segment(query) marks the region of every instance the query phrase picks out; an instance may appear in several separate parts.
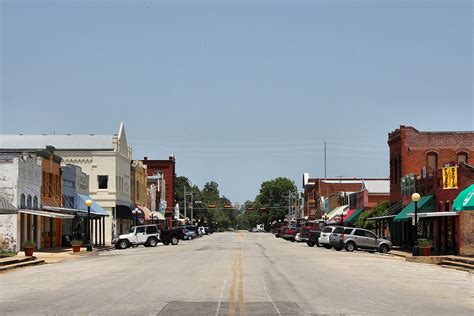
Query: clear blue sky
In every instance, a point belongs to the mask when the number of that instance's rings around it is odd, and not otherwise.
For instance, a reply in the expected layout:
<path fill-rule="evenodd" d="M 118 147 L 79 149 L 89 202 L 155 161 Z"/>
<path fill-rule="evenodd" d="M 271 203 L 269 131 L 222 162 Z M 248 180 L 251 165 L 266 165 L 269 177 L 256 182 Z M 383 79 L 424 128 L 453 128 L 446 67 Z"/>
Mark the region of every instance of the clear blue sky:
<path fill-rule="evenodd" d="M 117 133 L 119 122 L 124 121 L 135 158 L 165 159 L 173 152 L 177 158 L 177 173 L 188 177 L 200 186 L 209 180 L 217 180 L 223 193 L 235 202 L 254 198 L 262 181 L 281 176 L 291 177 L 300 188 L 303 171 L 315 177 L 324 175 L 322 141 L 328 141 L 328 176 L 350 176 L 361 177 L 388 176 L 388 159 L 387 134 L 401 124 L 412 125 L 421 130 L 473 130 L 473 7 L 470 1 L 258 1 L 161 1 L 75 1 L 71 3 L 56 1 L 9 1 L 1 0 L 1 83 L 0 132 L 5 133 L 85 133 L 108 134 Z"/>

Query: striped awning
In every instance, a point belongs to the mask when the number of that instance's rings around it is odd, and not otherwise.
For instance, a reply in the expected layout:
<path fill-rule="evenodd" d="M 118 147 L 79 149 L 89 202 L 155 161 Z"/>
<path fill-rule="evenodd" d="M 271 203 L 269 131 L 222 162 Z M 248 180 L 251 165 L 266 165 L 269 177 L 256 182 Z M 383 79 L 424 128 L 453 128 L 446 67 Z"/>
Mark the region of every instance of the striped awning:
<path fill-rule="evenodd" d="M 4 197 L 2 196 L 0 196 L 0 214 L 16 214 L 18 213 L 18 209 L 9 201 Z"/>

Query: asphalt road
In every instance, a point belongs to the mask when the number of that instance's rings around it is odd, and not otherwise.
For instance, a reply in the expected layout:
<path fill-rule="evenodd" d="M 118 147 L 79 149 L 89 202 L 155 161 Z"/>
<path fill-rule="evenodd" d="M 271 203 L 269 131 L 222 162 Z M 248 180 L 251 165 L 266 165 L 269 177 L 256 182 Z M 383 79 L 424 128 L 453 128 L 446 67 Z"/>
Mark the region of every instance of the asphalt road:
<path fill-rule="evenodd" d="M 0 275 L 0 314 L 113 315 L 287 315 L 322 314 L 407 314 L 472 315 L 474 311 L 474 279 L 469 273 L 423 264 L 411 263 L 390 256 L 360 252 L 348 253 L 287 242 L 265 233 L 218 233 L 174 246 L 159 246 L 155 248 L 140 247 L 132 249 L 111 251 L 94 257 L 85 257 L 79 260 L 33 267 Z"/>

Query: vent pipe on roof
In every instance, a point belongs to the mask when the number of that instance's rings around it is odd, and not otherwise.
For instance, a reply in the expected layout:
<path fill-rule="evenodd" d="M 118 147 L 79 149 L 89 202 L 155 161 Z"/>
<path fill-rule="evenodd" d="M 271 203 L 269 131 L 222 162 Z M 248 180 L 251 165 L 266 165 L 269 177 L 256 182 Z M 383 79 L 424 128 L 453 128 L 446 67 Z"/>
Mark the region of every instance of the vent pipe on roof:
<path fill-rule="evenodd" d="M 69 133 L 66 134 L 67 136 L 71 136 L 71 134 Z"/>
<path fill-rule="evenodd" d="M 90 133 L 90 136 L 94 136 L 94 134 L 92 133 Z"/>
<path fill-rule="evenodd" d="M 21 134 L 20 132 L 19 136 L 23 136 L 22 132 Z"/>

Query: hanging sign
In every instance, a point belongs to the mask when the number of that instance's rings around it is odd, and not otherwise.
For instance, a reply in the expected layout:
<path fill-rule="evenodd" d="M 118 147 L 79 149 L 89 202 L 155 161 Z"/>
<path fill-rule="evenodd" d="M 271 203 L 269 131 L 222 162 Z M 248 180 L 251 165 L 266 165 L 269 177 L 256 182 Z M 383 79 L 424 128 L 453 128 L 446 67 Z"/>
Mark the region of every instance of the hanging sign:
<path fill-rule="evenodd" d="M 446 168 L 442 168 L 442 171 L 443 189 L 453 189 L 458 188 L 457 169 L 457 167 L 444 167 Z"/>

